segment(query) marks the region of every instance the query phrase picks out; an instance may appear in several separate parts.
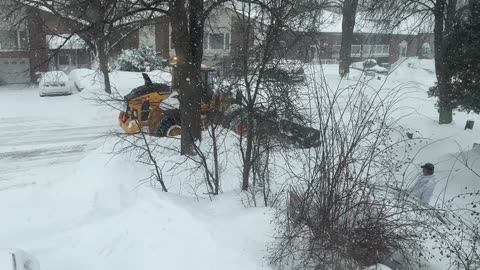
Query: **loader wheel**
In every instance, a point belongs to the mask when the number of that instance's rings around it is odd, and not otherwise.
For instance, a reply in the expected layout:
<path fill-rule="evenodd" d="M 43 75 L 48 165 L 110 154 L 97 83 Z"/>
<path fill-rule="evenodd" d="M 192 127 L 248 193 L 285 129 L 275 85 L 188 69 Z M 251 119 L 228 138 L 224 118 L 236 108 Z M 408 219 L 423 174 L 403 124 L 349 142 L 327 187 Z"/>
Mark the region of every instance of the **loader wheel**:
<path fill-rule="evenodd" d="M 166 134 L 167 137 L 173 137 L 181 135 L 181 126 L 179 125 L 175 125 L 171 126 L 167 131 Z"/>
<path fill-rule="evenodd" d="M 175 120 L 170 118 L 169 118 L 162 120 L 158 125 L 156 131 L 156 136 L 160 137 L 164 137 L 166 136 L 171 137 L 180 135 L 181 130 L 181 126 L 177 124 Z"/>

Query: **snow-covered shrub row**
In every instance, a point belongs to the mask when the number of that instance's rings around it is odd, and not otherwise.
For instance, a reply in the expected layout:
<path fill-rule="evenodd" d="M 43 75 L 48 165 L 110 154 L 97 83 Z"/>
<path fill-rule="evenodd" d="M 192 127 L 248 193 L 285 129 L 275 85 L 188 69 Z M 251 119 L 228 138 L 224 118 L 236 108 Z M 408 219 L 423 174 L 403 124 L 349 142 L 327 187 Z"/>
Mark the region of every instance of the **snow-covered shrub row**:
<path fill-rule="evenodd" d="M 128 71 L 139 72 L 160 69 L 164 66 L 161 58 L 156 56 L 156 53 L 154 49 L 149 47 L 141 47 L 137 49 L 127 49 L 122 51 L 122 52 L 114 62 L 113 67 L 115 70 Z"/>

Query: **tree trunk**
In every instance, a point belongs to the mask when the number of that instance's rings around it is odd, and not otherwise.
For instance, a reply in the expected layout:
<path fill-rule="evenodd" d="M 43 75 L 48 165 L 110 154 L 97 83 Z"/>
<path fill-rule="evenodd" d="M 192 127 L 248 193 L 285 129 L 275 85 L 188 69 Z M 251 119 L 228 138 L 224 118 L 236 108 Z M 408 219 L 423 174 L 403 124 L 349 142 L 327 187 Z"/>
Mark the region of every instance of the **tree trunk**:
<path fill-rule="evenodd" d="M 201 98 L 198 86 L 194 79 L 195 75 L 194 69 L 190 64 L 184 63 L 179 63 L 177 69 L 177 77 L 179 89 L 181 121 L 182 123 L 181 136 L 181 155 L 195 155 L 194 145 L 195 141 L 201 139 L 201 119 L 200 114 Z"/>
<path fill-rule="evenodd" d="M 178 0 L 170 2 L 170 9 L 174 15 L 170 17 L 172 28 L 172 39 L 178 60 L 177 65 L 177 82 L 180 101 L 180 109 L 182 126 L 181 137 L 181 155 L 194 155 L 195 153 L 193 145 L 195 141 L 201 139 L 201 117 L 200 112 L 202 87 L 201 78 L 201 63 L 203 54 L 203 22 L 202 18 L 203 10 L 203 0 L 188 0 L 188 11 L 185 0 Z"/>
<path fill-rule="evenodd" d="M 216 125 L 212 125 L 211 129 L 211 133 L 213 144 L 214 167 L 214 186 L 215 190 L 214 191 L 214 195 L 218 195 L 219 193 L 220 180 L 219 177 L 219 170 L 218 151 L 218 147 L 217 143 L 216 130 L 217 126 Z"/>
<path fill-rule="evenodd" d="M 242 190 L 247 191 L 249 187 L 249 178 L 252 166 L 252 156 L 254 135 L 254 128 L 255 122 L 254 124 L 253 109 L 254 111 L 253 106 L 248 106 L 247 123 L 247 142 L 245 155 L 243 159 L 244 165 L 243 163 L 242 182 Z"/>
<path fill-rule="evenodd" d="M 434 29 L 435 62 L 436 75 L 437 79 L 437 85 L 439 93 L 438 97 L 439 115 L 439 124 L 448 124 L 452 122 L 453 116 L 453 109 L 450 102 L 451 98 L 450 92 L 451 92 L 449 84 L 450 76 L 448 69 L 448 65 L 446 62 L 446 49 L 449 41 L 448 39 L 448 35 L 453 29 L 453 20 L 455 15 L 456 0 L 437 0 L 434 9 L 434 16 L 435 20 Z"/>
<path fill-rule="evenodd" d="M 97 51 L 99 60 L 100 70 L 102 72 L 104 79 L 105 92 L 109 94 L 111 94 L 111 88 L 109 75 L 108 62 L 108 56 L 106 52 L 106 46 L 104 38 L 100 38 L 97 43 Z"/>
<path fill-rule="evenodd" d="M 345 0 L 343 5 L 342 12 L 343 16 L 342 21 L 342 33 L 341 46 L 339 56 L 339 73 L 342 78 L 346 76 L 349 72 L 349 67 L 351 63 L 351 49 L 353 38 L 353 34 L 355 23 L 356 12 L 358 4 L 358 0 Z"/>

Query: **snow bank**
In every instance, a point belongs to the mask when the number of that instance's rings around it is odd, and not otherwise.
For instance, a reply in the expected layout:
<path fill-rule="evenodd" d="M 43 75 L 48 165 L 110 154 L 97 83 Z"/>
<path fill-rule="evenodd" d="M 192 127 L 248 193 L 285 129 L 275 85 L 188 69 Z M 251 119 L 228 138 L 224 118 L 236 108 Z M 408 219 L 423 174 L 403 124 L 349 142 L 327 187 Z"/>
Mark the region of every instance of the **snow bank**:
<path fill-rule="evenodd" d="M 21 189 L 12 190 L 0 197 L 0 211 L 2 215 L 2 228 L 0 236 L 2 246 L 20 246 L 29 251 L 39 259 L 43 269 L 119 269 L 150 269 L 159 265 L 168 269 L 267 269 L 262 266 L 265 244 L 271 234 L 268 221 L 271 216 L 266 208 L 245 209 L 235 193 L 229 193 L 218 197 L 214 202 L 192 199 L 162 192 L 139 180 L 149 175 L 149 168 L 133 161 L 127 154 L 113 157 L 106 152 L 113 146 L 110 144 L 91 153 L 79 163 L 62 171 L 51 172 L 51 182 Z M 36 207 L 31 207 L 33 201 Z"/>

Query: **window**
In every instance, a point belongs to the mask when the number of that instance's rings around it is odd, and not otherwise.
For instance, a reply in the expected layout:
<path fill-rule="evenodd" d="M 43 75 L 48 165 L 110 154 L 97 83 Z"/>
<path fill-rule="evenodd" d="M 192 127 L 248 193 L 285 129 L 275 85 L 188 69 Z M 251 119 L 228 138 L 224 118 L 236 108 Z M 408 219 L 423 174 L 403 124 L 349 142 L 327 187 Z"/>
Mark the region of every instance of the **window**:
<path fill-rule="evenodd" d="M 225 41 L 224 34 L 209 34 L 209 49 L 224 49 Z"/>
<path fill-rule="evenodd" d="M 360 57 L 361 55 L 362 46 L 360 45 L 352 45 L 351 48 L 351 56 L 354 57 Z"/>
<path fill-rule="evenodd" d="M 310 62 L 314 62 L 318 60 L 319 58 L 319 56 L 317 48 L 315 45 L 310 45 L 308 53 L 308 59 Z"/>
<path fill-rule="evenodd" d="M 404 40 L 399 44 L 400 56 L 401 57 L 405 57 L 407 56 L 408 48 L 408 42 L 405 40 Z"/>
<path fill-rule="evenodd" d="M 27 41 L 26 32 L 24 31 L 11 31 L 4 30 L 0 31 L 0 50 L 6 51 L 11 50 L 17 50 L 22 49 L 20 50 L 26 49 L 27 45 Z"/>
<path fill-rule="evenodd" d="M 352 52 L 351 56 L 354 57 L 384 57 L 389 56 L 389 45 L 352 45 Z"/>
<path fill-rule="evenodd" d="M 59 55 L 58 58 L 58 64 L 61 65 L 70 65 L 70 59 L 69 55 Z"/>
<path fill-rule="evenodd" d="M 372 45 L 363 45 L 362 50 L 362 55 L 365 56 L 371 56 L 372 54 L 372 49 L 373 49 Z"/>
<path fill-rule="evenodd" d="M 335 58 L 339 58 L 339 56 L 341 45 L 333 45 L 332 48 L 332 57 Z"/>
<path fill-rule="evenodd" d="M 389 56 L 389 45 L 352 45 L 351 48 L 351 57 L 384 57 Z M 332 55 L 334 58 L 338 58 L 339 56 L 340 49 L 341 45 L 333 45 L 332 48 Z"/>
<path fill-rule="evenodd" d="M 229 50 L 230 48 L 230 33 L 205 33 L 204 36 L 204 49 L 217 50 Z"/>
<path fill-rule="evenodd" d="M 389 45 L 383 45 L 383 49 L 382 52 L 383 54 L 387 54 L 388 56 L 389 52 Z"/>

